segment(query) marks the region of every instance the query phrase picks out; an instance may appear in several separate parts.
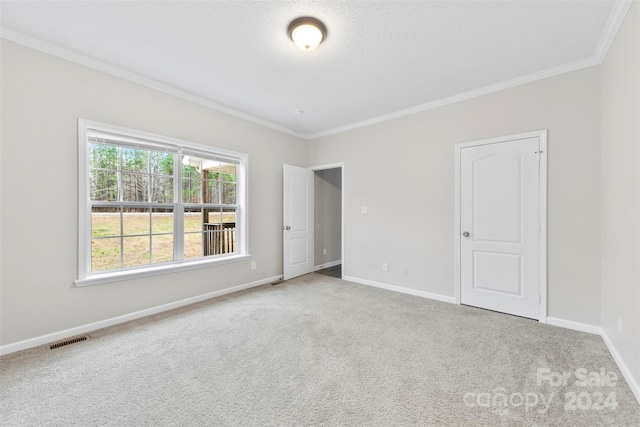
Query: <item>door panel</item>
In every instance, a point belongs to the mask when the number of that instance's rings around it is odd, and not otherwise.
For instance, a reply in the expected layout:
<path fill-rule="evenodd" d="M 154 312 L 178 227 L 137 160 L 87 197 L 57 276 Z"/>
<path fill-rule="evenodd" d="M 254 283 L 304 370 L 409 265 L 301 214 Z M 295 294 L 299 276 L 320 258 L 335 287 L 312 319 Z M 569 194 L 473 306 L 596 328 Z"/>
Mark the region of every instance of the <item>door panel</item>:
<path fill-rule="evenodd" d="M 513 254 L 490 252 L 474 251 L 473 270 L 474 273 L 473 284 L 474 289 L 504 293 L 518 296 L 522 296 L 522 256 L 518 254 Z"/>
<path fill-rule="evenodd" d="M 510 141 L 462 148 L 460 154 L 460 261 L 461 303 L 530 318 L 539 318 L 539 191 L 539 137 Z"/>
<path fill-rule="evenodd" d="M 291 239 L 291 255 L 290 262 L 291 266 L 297 266 L 304 263 L 308 262 L 309 258 L 308 249 L 308 238 L 304 237 L 300 238 L 295 238 Z"/>
<path fill-rule="evenodd" d="M 283 275 L 284 280 L 312 272 L 314 265 L 313 249 L 314 245 L 314 209 L 313 205 L 314 199 L 314 175 L 312 171 L 307 169 L 284 164 L 283 171 Z"/>
<path fill-rule="evenodd" d="M 522 156 L 507 156 L 499 154 L 495 154 L 473 161 L 473 213 L 475 240 L 519 243 L 520 239 L 522 223 L 522 202 L 523 190 L 522 186 L 523 160 Z"/>

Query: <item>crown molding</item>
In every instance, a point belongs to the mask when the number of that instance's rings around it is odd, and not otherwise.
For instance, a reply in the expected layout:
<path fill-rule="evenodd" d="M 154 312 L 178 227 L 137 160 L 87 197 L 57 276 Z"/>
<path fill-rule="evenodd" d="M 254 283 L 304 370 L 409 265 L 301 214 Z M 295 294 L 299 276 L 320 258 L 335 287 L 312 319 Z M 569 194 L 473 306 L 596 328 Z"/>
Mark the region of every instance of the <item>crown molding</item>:
<path fill-rule="evenodd" d="M 152 79 L 79 53 L 36 39 L 0 26 L 0 38 L 70 61 L 129 81 L 188 101 L 231 116 L 238 118 L 281 132 L 304 139 L 308 139 L 308 135 L 296 132 L 287 128 L 218 103 L 198 95 Z"/>
<path fill-rule="evenodd" d="M 596 50 L 592 57 L 502 82 L 416 106 L 362 121 L 308 135 L 308 139 L 311 140 L 368 126 L 390 120 L 455 103 L 506 89 L 589 67 L 601 64 L 604 60 L 620 28 L 628 11 L 634 0 L 617 0 L 614 5 Z"/>
<path fill-rule="evenodd" d="M 597 60 L 592 57 L 587 59 L 578 61 L 516 78 L 459 94 L 416 106 L 366 120 L 320 132 L 308 135 L 308 139 L 311 140 L 383 122 L 451 104 L 514 87 L 544 79 L 599 64 Z"/>
<path fill-rule="evenodd" d="M 278 131 L 307 140 L 311 140 L 368 126 L 477 97 L 521 85 L 600 64 L 603 62 L 634 0 L 619 0 L 615 3 L 595 52 L 592 57 L 484 87 L 369 119 L 310 134 L 304 134 L 215 102 L 200 96 L 95 59 L 27 36 L 9 29 L 0 27 L 0 37 L 8 40 L 124 79 L 238 118 Z"/>
<path fill-rule="evenodd" d="M 595 53 L 594 57 L 598 59 L 598 63 L 602 63 L 605 59 L 608 52 L 621 26 L 624 19 L 634 0 L 618 0 L 614 5 L 614 9 L 610 15 Z"/>

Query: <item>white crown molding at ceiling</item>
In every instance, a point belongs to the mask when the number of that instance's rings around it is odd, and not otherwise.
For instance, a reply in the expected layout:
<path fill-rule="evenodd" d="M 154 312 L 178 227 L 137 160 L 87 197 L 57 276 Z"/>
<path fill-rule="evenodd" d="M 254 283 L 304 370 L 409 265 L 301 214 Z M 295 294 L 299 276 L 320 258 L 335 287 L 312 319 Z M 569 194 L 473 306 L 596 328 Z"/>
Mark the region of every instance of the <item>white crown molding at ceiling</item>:
<path fill-rule="evenodd" d="M 615 3 L 593 57 L 549 69 L 470 91 L 380 116 L 362 121 L 308 135 L 308 139 L 311 140 L 375 124 L 451 104 L 521 85 L 533 82 L 588 67 L 601 64 L 604 60 L 627 13 L 634 0 L 620 0 Z"/>
<path fill-rule="evenodd" d="M 429 110 L 485 95 L 525 84 L 596 65 L 600 63 L 595 57 L 578 61 L 527 75 L 481 88 L 437 100 L 370 119 L 312 134 L 308 135 L 309 140 L 344 132 L 355 129 L 375 124 Z"/>
<path fill-rule="evenodd" d="M 279 125 L 220 104 L 200 96 L 154 80 L 127 70 L 70 50 L 27 36 L 15 31 L 0 27 L 0 38 L 76 63 L 159 91 L 203 106 L 253 123 L 304 139 L 308 139 L 308 135 L 299 133 Z"/>
<path fill-rule="evenodd" d="M 599 59 L 599 63 L 603 62 L 619 30 L 626 15 L 634 0 L 618 0 L 615 4 L 612 12 L 606 25 L 594 56 Z"/>
<path fill-rule="evenodd" d="M 304 139 L 310 140 L 359 128 L 417 113 L 521 85 L 599 64 L 603 62 L 628 11 L 634 0 L 620 0 L 615 2 L 614 7 L 610 15 L 597 48 L 593 56 L 589 58 L 470 91 L 362 121 L 330 129 L 312 134 L 305 134 L 297 132 L 279 125 L 220 104 L 200 96 L 148 78 L 130 71 L 22 34 L 5 28 L 0 27 L 0 37 L 7 40 L 89 67 L 168 94 L 244 120 Z"/>

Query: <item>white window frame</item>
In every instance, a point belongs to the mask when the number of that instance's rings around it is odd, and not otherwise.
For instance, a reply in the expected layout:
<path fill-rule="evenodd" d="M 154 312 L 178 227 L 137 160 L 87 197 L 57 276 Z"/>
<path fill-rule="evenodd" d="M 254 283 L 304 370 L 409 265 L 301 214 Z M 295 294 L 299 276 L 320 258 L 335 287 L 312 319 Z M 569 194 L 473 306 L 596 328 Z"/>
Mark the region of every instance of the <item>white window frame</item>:
<path fill-rule="evenodd" d="M 247 181 L 248 158 L 246 154 L 126 128 L 79 118 L 78 123 L 78 187 L 79 191 L 78 206 L 78 279 L 73 282 L 79 287 L 132 279 L 174 272 L 201 268 L 249 260 L 251 257 L 248 253 L 248 196 Z M 195 150 L 211 156 L 222 156 L 237 161 L 236 188 L 236 250 L 233 254 L 210 256 L 187 260 L 179 259 L 169 262 L 107 272 L 91 272 L 91 203 L 89 191 L 89 164 L 88 133 L 92 131 L 111 133 L 146 141 L 157 147 L 164 147 L 176 152 L 179 159 L 183 149 L 186 151 Z M 173 210 L 175 219 L 174 235 L 182 234 L 184 228 L 182 212 L 185 206 L 182 199 L 180 190 L 183 180 L 177 180 L 174 175 L 174 190 Z"/>

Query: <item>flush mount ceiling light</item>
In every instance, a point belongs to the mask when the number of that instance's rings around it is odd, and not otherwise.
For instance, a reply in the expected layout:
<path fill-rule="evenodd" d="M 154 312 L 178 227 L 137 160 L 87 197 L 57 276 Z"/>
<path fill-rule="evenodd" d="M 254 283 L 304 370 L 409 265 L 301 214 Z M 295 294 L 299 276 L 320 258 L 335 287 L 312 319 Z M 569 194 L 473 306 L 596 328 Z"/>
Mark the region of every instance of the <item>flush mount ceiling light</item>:
<path fill-rule="evenodd" d="M 288 34 L 292 41 L 300 48 L 304 50 L 311 50 L 315 48 L 323 41 L 326 36 L 326 28 L 322 22 L 314 18 L 308 17 L 301 17 L 291 22 L 288 28 Z"/>

